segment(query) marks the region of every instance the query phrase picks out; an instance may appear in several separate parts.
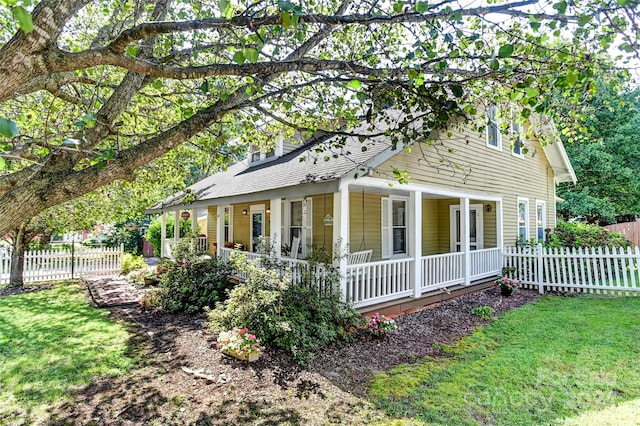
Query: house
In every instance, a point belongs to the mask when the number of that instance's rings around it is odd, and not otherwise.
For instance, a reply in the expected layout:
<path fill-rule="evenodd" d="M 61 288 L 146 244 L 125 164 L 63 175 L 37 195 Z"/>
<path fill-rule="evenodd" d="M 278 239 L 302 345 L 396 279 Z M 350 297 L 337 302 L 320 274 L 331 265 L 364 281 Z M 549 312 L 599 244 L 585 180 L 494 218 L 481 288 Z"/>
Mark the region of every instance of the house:
<path fill-rule="evenodd" d="M 317 136 L 300 145 L 281 140 L 271 152 L 251 151 L 246 160 L 189 187 L 198 199 L 185 205 L 182 200 L 183 193 L 175 194 L 148 211 L 154 213 L 174 212 L 177 221 L 181 210 L 207 209 L 207 244 L 209 252 L 225 257 L 237 246 L 256 257 L 261 237 L 268 237 L 278 253 L 283 248 L 292 262 L 300 262 L 313 246 L 330 249 L 337 247 L 360 256 L 343 256 L 340 262 L 342 295 L 357 307 L 363 308 L 387 302 L 421 298 L 431 292 L 470 284 L 499 274 L 503 265 L 502 247 L 515 245 L 517 240 L 537 240 L 545 238 L 545 228 L 554 228 L 556 221 L 556 185 L 561 182 L 575 182 L 575 175 L 562 144 L 555 134 L 552 123 L 539 119 L 529 121 L 526 134 L 515 122 L 504 126 L 495 107 L 489 107 L 486 125 L 457 124 L 430 134 L 428 140 L 413 142 L 411 149 L 393 148 L 387 136 L 348 137 L 340 147 L 333 136 Z M 399 169 L 409 172 L 404 184 L 398 181 Z M 555 142 L 544 145 L 537 134 Z M 179 237 L 168 238 L 163 233 L 163 240 L 169 243 Z M 170 250 L 163 245 L 163 256 Z"/>

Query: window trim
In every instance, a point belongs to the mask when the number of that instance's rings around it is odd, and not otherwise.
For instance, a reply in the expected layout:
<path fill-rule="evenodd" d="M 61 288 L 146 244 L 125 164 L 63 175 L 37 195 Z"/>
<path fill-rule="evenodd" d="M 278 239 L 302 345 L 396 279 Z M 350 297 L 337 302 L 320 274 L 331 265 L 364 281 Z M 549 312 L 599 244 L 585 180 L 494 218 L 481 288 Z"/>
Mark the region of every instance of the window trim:
<path fill-rule="evenodd" d="M 538 199 L 536 201 L 536 239 L 538 242 L 542 242 L 546 241 L 546 235 L 545 230 L 547 227 L 547 220 L 546 201 Z M 538 238 L 538 207 L 542 205 L 542 239 Z"/>
<path fill-rule="evenodd" d="M 516 235 L 517 237 L 516 242 L 518 243 L 522 242 L 526 242 L 530 240 L 530 223 L 529 213 L 530 215 L 529 206 L 529 199 L 526 197 L 517 197 L 516 212 L 516 228 L 517 232 Z M 520 206 L 521 202 L 525 204 L 525 226 L 526 232 L 525 236 L 524 241 L 522 241 L 520 231 L 520 221 L 519 223 Z"/>
<path fill-rule="evenodd" d="M 469 212 L 474 209 L 477 215 L 476 220 L 476 243 L 475 241 L 476 250 L 480 250 L 484 249 L 484 208 L 483 204 L 469 204 Z M 457 242 L 456 241 L 456 227 L 455 214 L 457 210 L 461 212 L 461 208 L 460 204 L 453 204 L 449 206 L 450 242 L 450 252 L 453 253 L 457 252 L 456 249 Z M 462 241 L 459 243 L 462 248 Z"/>
<path fill-rule="evenodd" d="M 488 105 L 485 111 L 485 115 L 486 119 L 485 121 L 486 127 L 485 131 L 486 143 L 487 147 L 495 150 L 502 151 L 501 119 L 500 119 L 498 106 L 494 105 Z M 495 125 L 497 131 L 496 132 L 497 137 L 496 144 L 490 144 L 490 133 L 489 129 Z M 491 119 L 491 110 L 495 110 L 494 120 Z"/>
<path fill-rule="evenodd" d="M 253 253 L 258 252 L 254 250 L 253 231 L 253 213 L 261 213 L 262 215 L 261 232 L 261 236 L 263 239 L 267 237 L 266 232 L 266 209 L 265 204 L 257 204 L 255 205 L 250 205 L 249 212 L 250 216 L 249 217 L 249 251 Z"/>
<path fill-rule="evenodd" d="M 387 224 L 382 224 L 382 230 L 384 233 L 386 228 L 387 235 L 387 241 L 389 257 L 385 258 L 390 260 L 397 259 L 401 259 L 410 257 L 409 249 L 410 249 L 409 239 L 413 232 L 410 218 L 411 212 L 409 209 L 409 197 L 393 195 L 389 195 L 388 197 L 382 197 L 388 199 Z M 393 201 L 402 201 L 405 206 L 405 222 L 404 229 L 406 230 L 405 237 L 405 252 L 399 253 L 393 253 L 393 232 L 394 228 L 393 221 Z M 381 245 L 384 241 L 384 237 L 381 242 Z"/>
<path fill-rule="evenodd" d="M 524 150 L 523 152 L 524 144 L 524 129 L 522 125 L 517 120 L 517 109 L 513 106 L 511 107 L 510 128 L 510 135 L 513 141 L 514 146 L 511 150 L 512 155 L 518 158 L 524 159 Z M 520 151 L 518 154 L 515 150 L 517 145 L 520 149 Z"/>
<path fill-rule="evenodd" d="M 233 205 L 222 205 L 223 219 L 223 224 L 222 235 L 223 243 L 233 243 L 233 231 L 234 231 L 233 227 L 234 217 L 233 219 L 234 210 Z M 227 214 L 228 211 L 229 219 L 228 224 L 225 224 L 225 217 Z M 228 228 L 228 232 L 229 240 L 225 240 L 225 234 Z"/>
<path fill-rule="evenodd" d="M 293 199 L 286 199 L 285 223 L 286 241 L 287 246 L 291 247 L 291 222 L 292 224 L 291 207 L 292 203 L 297 202 L 301 202 L 301 211 L 300 240 L 300 244 L 299 248 L 301 252 L 299 256 L 305 256 L 304 239 L 304 235 L 305 229 L 304 222 L 304 198 L 297 198 Z"/>

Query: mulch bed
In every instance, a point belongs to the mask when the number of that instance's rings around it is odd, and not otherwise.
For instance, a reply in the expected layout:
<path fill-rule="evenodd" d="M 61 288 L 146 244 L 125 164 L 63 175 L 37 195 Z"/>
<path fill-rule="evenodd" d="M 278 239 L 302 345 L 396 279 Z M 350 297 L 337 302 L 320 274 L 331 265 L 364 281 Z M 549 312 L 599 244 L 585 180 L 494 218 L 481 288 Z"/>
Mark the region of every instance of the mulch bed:
<path fill-rule="evenodd" d="M 26 286 L 28 285 L 18 286 L 6 286 L 0 288 L 0 297 L 4 297 L 40 291 L 49 289 L 54 286 L 51 284 L 40 284 L 42 285 Z"/>
<path fill-rule="evenodd" d="M 539 296 L 535 291 L 521 290 L 508 298 L 501 297 L 498 289 L 489 289 L 478 293 L 464 296 L 431 308 L 397 317 L 398 331 L 384 340 L 364 341 L 323 348 L 309 366 L 299 367 L 286 354 L 270 351 L 255 363 L 248 364 L 225 356 L 215 349 L 215 342 L 204 326 L 205 317 L 146 314 L 134 308 L 111 308 L 112 314 L 130 324 L 148 344 L 147 364 L 128 376 L 115 379 L 102 379 L 78 393 L 72 405 L 57 407 L 51 414 L 51 421 L 63 423 L 140 424 L 152 421 L 162 424 L 284 424 L 369 423 L 380 415 L 365 397 L 368 383 L 375 372 L 388 370 L 400 364 L 417 362 L 423 356 L 439 356 L 440 345 L 450 344 L 488 322 L 470 313 L 475 306 L 492 306 L 498 314 L 536 300 Z M 137 341 L 137 347 L 145 347 Z"/>

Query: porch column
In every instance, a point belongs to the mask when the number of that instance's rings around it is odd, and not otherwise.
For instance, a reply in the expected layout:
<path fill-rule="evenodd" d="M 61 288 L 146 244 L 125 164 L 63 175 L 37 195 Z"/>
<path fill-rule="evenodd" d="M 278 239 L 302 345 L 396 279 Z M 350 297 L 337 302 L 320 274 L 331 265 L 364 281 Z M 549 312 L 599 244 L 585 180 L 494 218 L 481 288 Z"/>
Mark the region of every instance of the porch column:
<path fill-rule="evenodd" d="M 341 299 L 346 302 L 347 294 L 347 277 L 346 272 L 348 263 L 349 233 L 349 195 L 348 186 L 340 187 L 340 191 L 334 194 L 334 202 L 333 206 L 334 214 L 333 232 L 334 250 L 334 256 L 337 260 L 340 272 L 340 285 Z"/>
<path fill-rule="evenodd" d="M 163 258 L 167 256 L 165 245 L 166 241 L 166 213 L 162 211 L 161 218 L 161 245 L 160 252 L 161 258 Z"/>
<path fill-rule="evenodd" d="M 218 205 L 216 208 L 216 241 L 217 249 L 216 254 L 219 258 L 222 254 L 221 250 L 224 246 L 224 216 L 225 212 L 224 206 Z"/>
<path fill-rule="evenodd" d="M 498 200 L 500 201 L 496 201 L 496 244 L 502 253 L 504 243 L 503 238 L 503 205 L 502 200 Z"/>
<path fill-rule="evenodd" d="M 194 235 L 194 237 L 199 238 L 199 233 L 198 214 L 198 210 L 196 209 L 191 209 L 192 228 L 192 232 Z"/>
<path fill-rule="evenodd" d="M 463 253 L 463 271 L 464 285 L 469 285 L 470 283 L 471 268 L 470 249 L 470 237 L 469 233 L 470 227 L 469 212 L 470 204 L 468 196 L 460 199 L 460 215 L 461 249 Z"/>
<path fill-rule="evenodd" d="M 280 234 L 281 230 L 282 216 L 282 198 L 274 198 L 270 200 L 270 244 L 272 248 L 275 253 L 275 257 L 279 259 L 281 256 L 281 245 L 282 237 Z"/>
<path fill-rule="evenodd" d="M 422 277 L 422 225 L 422 193 L 414 191 L 410 193 L 409 202 L 408 229 L 410 234 L 409 239 L 409 253 L 414 259 L 412 264 L 410 278 L 413 285 L 414 292 L 413 297 L 417 298 L 421 297 Z"/>
<path fill-rule="evenodd" d="M 179 210 L 176 210 L 174 216 L 174 235 L 173 240 L 174 238 L 174 246 L 179 241 L 180 235 L 180 221 L 181 219 Z"/>

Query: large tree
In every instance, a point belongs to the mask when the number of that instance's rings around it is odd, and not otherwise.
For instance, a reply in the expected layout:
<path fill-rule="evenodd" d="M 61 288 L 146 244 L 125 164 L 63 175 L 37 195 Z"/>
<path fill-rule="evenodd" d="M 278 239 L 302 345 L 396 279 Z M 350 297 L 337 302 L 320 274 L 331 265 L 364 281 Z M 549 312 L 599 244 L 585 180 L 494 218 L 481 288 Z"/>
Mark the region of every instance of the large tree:
<path fill-rule="evenodd" d="M 142 2 L 131 0 L 42 0 L 29 13 L 21 6 L 3 10 L 2 28 L 11 28 L 12 18 L 22 29 L 6 37 L 0 52 L 0 133 L 6 137 L 0 144 L 0 234 L 17 227 L 43 210 L 80 196 L 117 179 L 132 179 L 134 170 L 189 140 L 226 146 L 235 136 L 257 144 L 268 143 L 271 134 L 286 128 L 311 132 L 321 130 L 347 134 L 356 122 L 387 119 L 404 133 L 390 132 L 391 141 L 412 141 L 449 122 L 451 118 L 474 119 L 480 102 L 518 101 L 525 106 L 521 117 L 548 110 L 547 94 L 557 90 L 574 99 L 593 89 L 593 76 L 617 71 L 607 53 L 612 50 L 634 54 L 638 45 L 637 0 L 598 0 L 586 2 L 527 0 L 465 5 L 452 1 L 360 1 L 160 0 Z M 391 107 L 407 112 L 401 123 L 391 122 L 394 116 L 383 113 Z"/>

